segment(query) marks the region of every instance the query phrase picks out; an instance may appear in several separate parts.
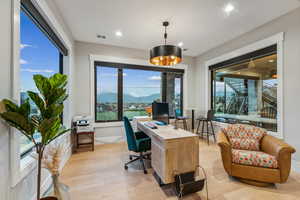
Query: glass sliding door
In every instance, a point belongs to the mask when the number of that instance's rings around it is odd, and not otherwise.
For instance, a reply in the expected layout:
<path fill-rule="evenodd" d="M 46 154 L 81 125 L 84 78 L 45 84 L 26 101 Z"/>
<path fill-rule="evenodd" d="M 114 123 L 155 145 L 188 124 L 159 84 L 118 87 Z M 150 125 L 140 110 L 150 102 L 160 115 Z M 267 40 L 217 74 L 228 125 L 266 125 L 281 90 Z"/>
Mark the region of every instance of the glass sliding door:
<path fill-rule="evenodd" d="M 244 123 L 262 127 L 275 132 L 277 131 L 277 55 L 275 51 L 266 55 L 258 55 L 247 60 L 234 64 L 226 66 L 220 66 L 216 69 L 212 70 L 212 108 L 214 111 L 215 120 L 232 123 Z"/>

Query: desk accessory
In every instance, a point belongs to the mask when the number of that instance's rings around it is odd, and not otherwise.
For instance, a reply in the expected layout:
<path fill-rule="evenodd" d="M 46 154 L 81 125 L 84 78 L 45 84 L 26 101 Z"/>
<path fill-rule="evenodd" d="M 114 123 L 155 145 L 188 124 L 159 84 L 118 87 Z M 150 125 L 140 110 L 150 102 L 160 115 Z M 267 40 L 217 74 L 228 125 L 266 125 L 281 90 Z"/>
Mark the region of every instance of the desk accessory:
<path fill-rule="evenodd" d="M 203 179 L 200 178 L 195 176 L 195 172 L 191 172 L 175 175 L 175 191 L 178 197 L 181 198 L 185 195 L 197 192 L 202 190 L 205 183 L 206 187 L 207 198 L 208 200 L 208 194 L 207 179 L 206 174 L 204 169 L 199 165 L 197 168 L 198 170 L 201 169 L 203 173 L 205 178 Z"/>

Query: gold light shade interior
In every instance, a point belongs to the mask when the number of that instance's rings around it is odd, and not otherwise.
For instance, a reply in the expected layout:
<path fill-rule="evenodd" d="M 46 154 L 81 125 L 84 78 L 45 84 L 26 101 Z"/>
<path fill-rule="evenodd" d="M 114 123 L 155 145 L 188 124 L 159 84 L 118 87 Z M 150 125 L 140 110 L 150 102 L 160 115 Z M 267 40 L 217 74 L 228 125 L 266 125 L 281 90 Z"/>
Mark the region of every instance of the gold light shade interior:
<path fill-rule="evenodd" d="M 170 55 L 172 56 L 159 56 L 151 58 L 150 61 L 151 64 L 156 65 L 166 66 L 175 65 L 181 62 L 182 60 L 182 58 L 176 56 Z"/>

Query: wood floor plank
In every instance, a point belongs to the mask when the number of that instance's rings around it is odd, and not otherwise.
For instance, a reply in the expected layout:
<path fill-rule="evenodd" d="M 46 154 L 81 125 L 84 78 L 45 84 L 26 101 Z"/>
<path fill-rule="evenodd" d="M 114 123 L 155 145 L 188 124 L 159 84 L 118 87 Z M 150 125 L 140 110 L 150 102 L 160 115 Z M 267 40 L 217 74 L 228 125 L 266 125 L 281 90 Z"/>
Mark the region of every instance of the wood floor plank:
<path fill-rule="evenodd" d="M 129 154 L 125 143 L 118 144 L 108 144 L 95 146 L 95 152 L 81 152 L 73 155 L 63 170 L 61 178 L 62 182 L 70 186 L 72 200 L 173 200 L 177 199 L 174 192 L 170 186 L 160 188 L 152 174 L 152 169 L 148 169 L 149 174 L 145 175 L 138 163 L 129 167 L 128 171 L 124 170 L 124 164 L 128 159 Z M 208 146 L 205 141 L 200 141 L 200 153 L 199 155 L 200 163 L 206 170 L 208 177 L 209 200 L 270 200 L 293 200 L 300 199 L 300 174 L 292 172 L 286 184 L 277 184 L 273 187 L 263 188 L 247 185 L 229 177 L 223 168 L 218 146 L 213 144 Z M 184 197 L 185 200 L 195 200 L 206 199 L 206 194 L 204 189 L 203 191 Z"/>

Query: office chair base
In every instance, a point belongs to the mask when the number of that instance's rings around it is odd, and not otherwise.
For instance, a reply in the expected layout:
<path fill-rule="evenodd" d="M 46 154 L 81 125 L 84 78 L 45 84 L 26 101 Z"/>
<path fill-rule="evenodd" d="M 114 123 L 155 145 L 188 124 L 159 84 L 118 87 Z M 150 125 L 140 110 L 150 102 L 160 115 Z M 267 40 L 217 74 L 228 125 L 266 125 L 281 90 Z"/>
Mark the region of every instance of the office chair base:
<path fill-rule="evenodd" d="M 145 165 L 144 160 L 151 160 L 151 153 L 147 153 L 145 154 L 141 153 L 138 155 L 130 155 L 129 158 L 130 161 L 128 162 L 124 165 L 124 169 L 126 170 L 128 169 L 128 165 L 131 163 L 135 162 L 136 161 L 140 161 L 143 168 L 144 175 L 145 174 L 147 174 L 147 171 Z"/>

